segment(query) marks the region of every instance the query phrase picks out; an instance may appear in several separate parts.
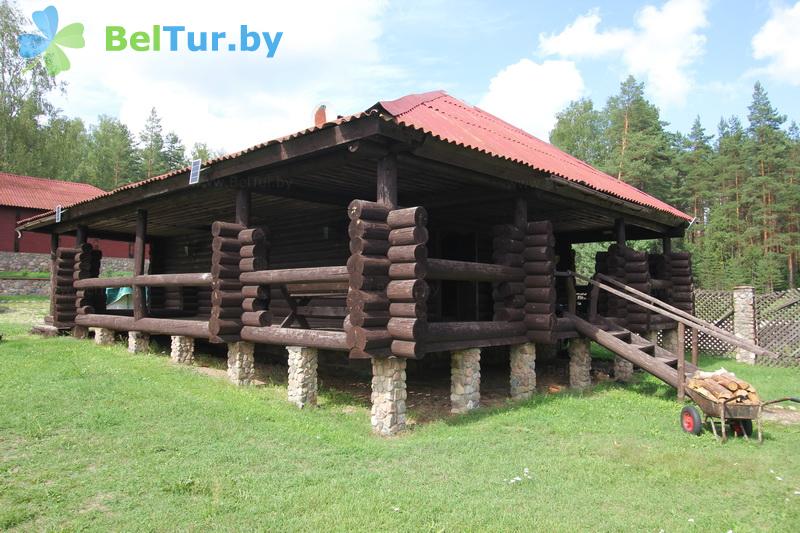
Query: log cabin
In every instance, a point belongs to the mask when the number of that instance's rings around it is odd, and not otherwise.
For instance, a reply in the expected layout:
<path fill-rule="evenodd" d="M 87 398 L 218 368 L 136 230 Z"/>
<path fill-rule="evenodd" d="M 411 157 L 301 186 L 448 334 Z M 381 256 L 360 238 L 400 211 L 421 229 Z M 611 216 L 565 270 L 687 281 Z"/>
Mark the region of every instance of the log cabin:
<path fill-rule="evenodd" d="M 450 354 L 452 411 L 465 412 L 480 404 L 480 350 L 498 346 L 510 353 L 510 396 L 524 399 L 534 392 L 536 355 L 559 343 L 569 344 L 571 385 L 586 386 L 589 381 L 588 328 L 627 333 L 626 345 L 655 359 L 666 357 L 655 343 L 655 333 L 662 330 L 665 349 L 676 351 L 678 322 L 639 298 L 650 297 L 670 304 L 675 312 L 693 313 L 691 257 L 671 250 L 671 239 L 682 237 L 691 218 L 676 208 L 598 170 L 502 120 L 439 90 L 377 103 L 364 112 L 328 121 L 324 117 L 309 129 L 202 163 L 198 181 L 190 181 L 190 168 L 178 169 L 65 207 L 58 222 L 51 211 L 20 222 L 19 229 L 50 234 L 52 265 L 50 323 L 82 337 L 93 327 L 99 340 L 127 331 L 131 351 L 146 349 L 148 335 L 172 336 L 174 357 L 190 361 L 193 339 L 227 344 L 230 380 L 243 385 L 252 381 L 255 345 L 284 346 L 288 355 L 290 400 L 300 406 L 315 403 L 318 350 L 332 350 L 372 362 L 372 430 L 385 436 L 405 427 L 406 361 L 434 354 Z M 99 278 L 99 252 L 86 242 L 88 237 L 134 242 L 134 275 L 126 278 Z M 608 251 L 597 254 L 595 274 L 588 279 L 575 274 L 573 244 L 611 241 Z M 131 310 L 105 310 L 104 288 L 132 286 L 134 305 Z M 660 254 L 630 249 L 628 240 L 657 239 L 664 244 Z M 631 358 L 618 357 L 614 369 L 620 379 L 632 371 Z M 76 245 L 62 247 L 60 237 L 76 236 Z"/>

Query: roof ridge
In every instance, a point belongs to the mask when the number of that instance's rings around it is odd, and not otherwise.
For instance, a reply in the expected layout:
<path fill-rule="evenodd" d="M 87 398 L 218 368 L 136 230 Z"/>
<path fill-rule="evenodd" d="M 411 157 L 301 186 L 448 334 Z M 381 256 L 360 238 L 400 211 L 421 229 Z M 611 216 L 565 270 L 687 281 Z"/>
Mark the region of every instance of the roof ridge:
<path fill-rule="evenodd" d="M 0 171 L 0 175 L 8 176 L 16 178 L 22 178 L 42 181 L 62 183 L 81 186 L 91 187 L 98 190 L 105 192 L 104 190 L 92 184 L 85 182 L 66 180 L 56 178 L 52 178 L 11 173 L 11 172 Z"/>

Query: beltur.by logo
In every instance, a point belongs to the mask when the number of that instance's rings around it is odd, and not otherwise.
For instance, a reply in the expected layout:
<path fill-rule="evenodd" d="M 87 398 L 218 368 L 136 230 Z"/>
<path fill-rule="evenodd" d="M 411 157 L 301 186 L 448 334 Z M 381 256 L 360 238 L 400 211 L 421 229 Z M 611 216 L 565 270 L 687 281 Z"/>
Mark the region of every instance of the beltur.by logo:
<path fill-rule="evenodd" d="M 59 19 L 57 9 L 53 6 L 49 6 L 43 10 L 34 12 L 32 16 L 33 21 L 42 34 L 25 33 L 18 36 L 19 54 L 25 58 L 32 59 L 42 55 L 48 73 L 54 76 L 63 71 L 69 70 L 70 62 L 61 47 L 82 48 L 86 45 L 83 36 L 84 27 L 80 22 L 67 25 L 59 31 L 58 26 Z"/>
<path fill-rule="evenodd" d="M 185 26 L 170 26 L 154 25 L 151 32 L 141 31 L 132 32 L 128 37 L 125 27 L 119 26 L 107 26 L 105 34 L 105 45 L 107 51 L 121 51 L 129 48 L 134 51 L 139 52 L 178 51 L 183 49 L 194 52 L 215 52 L 222 51 L 237 52 L 253 52 L 263 50 L 267 58 L 273 58 L 284 34 L 279 31 L 274 33 L 250 31 L 247 25 L 241 25 L 238 34 L 238 39 L 230 40 L 226 32 L 187 31 Z"/>

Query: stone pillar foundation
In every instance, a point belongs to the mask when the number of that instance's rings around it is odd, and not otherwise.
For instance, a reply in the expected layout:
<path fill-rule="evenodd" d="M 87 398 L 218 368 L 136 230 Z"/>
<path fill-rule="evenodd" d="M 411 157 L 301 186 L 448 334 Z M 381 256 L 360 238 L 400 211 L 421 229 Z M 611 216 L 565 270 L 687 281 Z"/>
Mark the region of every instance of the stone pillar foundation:
<path fill-rule="evenodd" d="M 87 339 L 89 336 L 89 331 L 88 327 L 76 325 L 72 329 L 72 336 L 77 339 Z"/>
<path fill-rule="evenodd" d="M 142 332 L 130 331 L 128 334 L 128 351 L 131 353 L 146 353 L 149 349 L 149 344 L 150 338 L 148 334 Z"/>
<path fill-rule="evenodd" d="M 317 405 L 317 380 L 318 350 L 315 348 L 287 346 L 289 370 L 288 375 L 288 401 L 300 408 L 310 405 Z"/>
<path fill-rule="evenodd" d="M 591 386 L 591 363 L 590 340 L 583 338 L 576 338 L 569 340 L 568 353 L 570 358 L 569 367 L 569 382 L 571 388 L 584 389 Z"/>
<path fill-rule="evenodd" d="M 678 348 L 678 338 L 677 327 L 672 329 L 667 329 L 662 331 L 662 348 L 677 356 Z"/>
<path fill-rule="evenodd" d="M 614 376 L 617 381 L 627 382 L 632 378 L 633 374 L 634 368 L 633 364 L 626 360 L 618 356 L 615 356 L 613 368 Z"/>
<path fill-rule="evenodd" d="M 373 432 L 379 435 L 386 436 L 393 435 L 405 429 L 406 419 L 406 360 L 402 358 L 390 357 L 384 358 L 372 357 L 372 389 L 371 400 L 372 404 L 371 415 L 371 423 Z"/>
<path fill-rule="evenodd" d="M 189 365 L 193 364 L 194 358 L 194 340 L 192 337 L 182 336 L 171 336 L 171 360 L 176 363 Z"/>
<path fill-rule="evenodd" d="M 249 385 L 253 382 L 254 376 L 254 344 L 249 342 L 240 341 L 238 342 L 228 343 L 228 368 L 227 373 L 231 382 L 237 385 Z"/>
<path fill-rule="evenodd" d="M 747 286 L 734 287 L 733 294 L 733 330 L 736 337 L 755 343 L 756 341 L 756 326 L 755 291 L 753 287 Z M 735 348 L 735 357 L 737 361 L 749 364 L 755 364 L 756 360 L 756 356 L 754 353 L 742 348 Z"/>
<path fill-rule="evenodd" d="M 451 352 L 451 413 L 465 413 L 478 407 L 480 402 L 480 356 L 481 352 L 479 347 Z"/>
<path fill-rule="evenodd" d="M 535 393 L 536 383 L 536 377 L 535 366 L 538 347 L 532 343 L 510 346 L 510 395 L 513 400 L 524 400 L 529 398 Z"/>
<path fill-rule="evenodd" d="M 94 338 L 97 345 L 110 345 L 114 343 L 115 335 L 114 330 L 103 328 L 95 328 L 95 334 Z"/>

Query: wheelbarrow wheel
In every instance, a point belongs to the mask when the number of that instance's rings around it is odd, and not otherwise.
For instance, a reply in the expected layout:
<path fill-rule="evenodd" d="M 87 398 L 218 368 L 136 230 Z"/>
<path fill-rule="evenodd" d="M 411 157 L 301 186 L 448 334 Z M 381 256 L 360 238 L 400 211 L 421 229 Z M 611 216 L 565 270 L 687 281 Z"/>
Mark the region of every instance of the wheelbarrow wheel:
<path fill-rule="evenodd" d="M 695 406 L 689 405 L 683 407 L 680 414 L 680 423 L 684 432 L 699 436 L 702 430 L 702 421 L 701 414 Z"/>
<path fill-rule="evenodd" d="M 748 419 L 738 419 L 731 422 L 731 428 L 737 437 L 747 436 L 748 437 L 752 436 L 753 430 L 753 425 L 752 420 Z"/>

